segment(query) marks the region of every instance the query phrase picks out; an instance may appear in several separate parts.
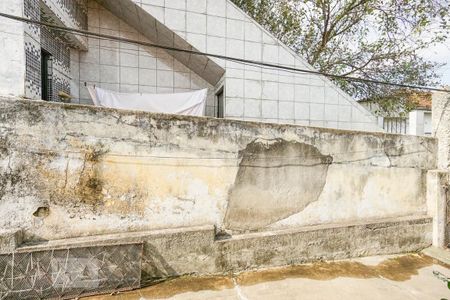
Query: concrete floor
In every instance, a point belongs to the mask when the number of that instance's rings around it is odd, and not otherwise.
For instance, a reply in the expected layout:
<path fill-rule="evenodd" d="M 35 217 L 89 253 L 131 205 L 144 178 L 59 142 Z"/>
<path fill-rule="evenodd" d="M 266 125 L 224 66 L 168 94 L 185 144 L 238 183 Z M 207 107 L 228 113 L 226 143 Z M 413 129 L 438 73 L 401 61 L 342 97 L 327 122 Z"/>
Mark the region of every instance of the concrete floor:
<path fill-rule="evenodd" d="M 445 283 L 434 275 L 432 271 L 437 271 L 450 278 L 450 267 L 430 257 L 420 254 L 408 254 L 410 255 L 376 257 L 357 259 L 328 263 L 324 262 L 291 267 L 239 274 L 233 277 L 181 278 L 139 290 L 117 295 L 91 297 L 90 300 L 111 300 L 134 299 L 138 300 L 151 299 L 190 299 L 194 300 L 219 299 L 253 300 L 292 299 L 336 300 L 341 299 L 362 299 L 366 300 L 407 299 L 433 300 L 450 299 L 450 290 Z"/>

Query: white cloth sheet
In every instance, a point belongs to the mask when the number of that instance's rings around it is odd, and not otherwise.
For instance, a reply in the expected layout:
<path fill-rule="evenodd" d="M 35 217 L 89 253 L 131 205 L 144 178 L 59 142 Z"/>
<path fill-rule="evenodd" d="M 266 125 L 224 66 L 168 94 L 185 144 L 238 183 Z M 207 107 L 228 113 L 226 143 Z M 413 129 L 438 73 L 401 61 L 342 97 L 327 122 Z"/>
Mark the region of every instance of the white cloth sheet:
<path fill-rule="evenodd" d="M 120 109 L 137 110 L 158 113 L 164 113 L 197 116 L 203 116 L 207 97 L 207 89 L 200 90 L 192 92 L 169 94 L 153 94 L 131 93 L 120 93 L 96 87 L 89 86 L 88 89 L 93 101 L 96 106 L 106 107 Z"/>

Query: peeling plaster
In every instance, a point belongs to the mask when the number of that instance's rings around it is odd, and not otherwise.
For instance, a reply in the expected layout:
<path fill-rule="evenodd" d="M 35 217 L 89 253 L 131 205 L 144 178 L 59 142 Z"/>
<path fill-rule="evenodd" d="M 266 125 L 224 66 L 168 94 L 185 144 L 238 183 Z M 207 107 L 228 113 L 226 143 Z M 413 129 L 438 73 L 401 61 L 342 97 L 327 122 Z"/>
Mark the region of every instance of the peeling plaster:
<path fill-rule="evenodd" d="M 269 225 L 301 211 L 311 203 L 316 202 L 326 182 L 328 167 L 333 161 L 332 157 L 324 155 L 315 147 L 307 144 L 276 139 L 277 140 L 257 140 L 248 144 L 246 148 L 238 154 L 242 158 L 234 185 L 230 193 L 229 203 L 225 218 L 224 225 L 226 229 L 237 230 L 256 230 Z"/>

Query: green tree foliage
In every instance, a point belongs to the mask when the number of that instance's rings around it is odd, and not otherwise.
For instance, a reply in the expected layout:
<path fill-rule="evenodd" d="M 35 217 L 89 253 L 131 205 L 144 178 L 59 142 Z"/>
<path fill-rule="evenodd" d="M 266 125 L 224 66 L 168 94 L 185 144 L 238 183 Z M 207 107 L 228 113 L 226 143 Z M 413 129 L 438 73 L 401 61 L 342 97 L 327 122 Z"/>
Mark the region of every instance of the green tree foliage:
<path fill-rule="evenodd" d="M 448 42 L 449 26 L 450 1 L 446 0 L 232 0 L 241 8 L 278 38 L 297 52 L 318 70 L 333 74 L 367 78 L 404 84 L 421 85 L 439 85 L 439 76 L 435 73 L 439 65 L 420 56 L 421 52 L 432 44 Z M 398 100 L 395 90 L 385 86 L 338 80 L 334 80 L 338 85 L 357 99 L 373 99 L 380 100 L 380 105 L 393 106 L 386 99 Z"/>

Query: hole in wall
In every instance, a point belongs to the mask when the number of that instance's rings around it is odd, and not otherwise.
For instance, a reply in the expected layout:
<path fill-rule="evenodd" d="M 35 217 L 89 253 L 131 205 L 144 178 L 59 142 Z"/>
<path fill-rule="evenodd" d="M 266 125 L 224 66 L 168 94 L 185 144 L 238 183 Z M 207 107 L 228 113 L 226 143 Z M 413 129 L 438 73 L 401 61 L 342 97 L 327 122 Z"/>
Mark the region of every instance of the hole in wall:
<path fill-rule="evenodd" d="M 48 216 L 50 212 L 49 207 L 39 207 L 33 214 L 33 216 L 41 218 L 44 218 Z"/>

